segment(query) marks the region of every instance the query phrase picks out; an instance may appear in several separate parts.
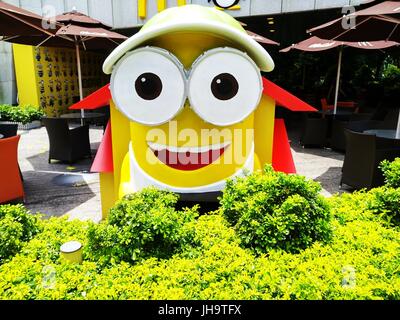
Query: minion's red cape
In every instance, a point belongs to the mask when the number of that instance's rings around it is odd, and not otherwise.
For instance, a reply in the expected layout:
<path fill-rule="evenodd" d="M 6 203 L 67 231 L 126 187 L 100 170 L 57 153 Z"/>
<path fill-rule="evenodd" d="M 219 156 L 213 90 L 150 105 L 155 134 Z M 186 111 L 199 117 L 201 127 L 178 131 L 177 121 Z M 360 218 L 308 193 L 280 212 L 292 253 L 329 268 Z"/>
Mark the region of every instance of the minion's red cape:
<path fill-rule="evenodd" d="M 289 142 L 284 121 L 283 119 L 275 119 L 273 146 L 273 154 L 272 165 L 275 170 L 287 173 L 296 173 L 296 169 L 294 164 Z M 316 111 L 316 109 L 275 84 L 267 79 L 263 78 L 264 89 L 263 94 L 267 95 L 276 101 L 276 105 L 284 107 L 292 111 Z M 101 143 L 91 168 L 91 172 L 113 172 L 112 143 L 111 130 L 110 123 L 108 123 Z M 92 110 L 109 105 L 110 100 L 112 99 L 108 84 L 72 106 L 68 109 L 81 109 Z"/>

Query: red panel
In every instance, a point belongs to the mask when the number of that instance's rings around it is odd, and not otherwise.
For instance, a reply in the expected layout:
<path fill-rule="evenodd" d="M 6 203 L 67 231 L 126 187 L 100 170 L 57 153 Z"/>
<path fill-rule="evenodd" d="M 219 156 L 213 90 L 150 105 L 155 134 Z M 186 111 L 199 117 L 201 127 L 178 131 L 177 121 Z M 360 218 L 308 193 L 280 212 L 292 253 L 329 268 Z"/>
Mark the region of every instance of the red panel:
<path fill-rule="evenodd" d="M 0 203 L 8 202 L 8 201 L 20 198 L 24 198 L 24 191 L 20 173 L 18 165 L 18 144 L 20 139 L 19 135 L 7 138 L 1 139 L 0 140 Z"/>
<path fill-rule="evenodd" d="M 108 122 L 103 138 L 98 150 L 90 171 L 93 172 L 113 172 L 114 170 L 113 166 L 112 145 L 111 124 Z"/>
<path fill-rule="evenodd" d="M 296 173 L 296 170 L 292 155 L 288 138 L 284 121 L 283 119 L 276 119 L 274 129 L 273 154 L 272 165 L 275 170 L 286 173 Z"/>
<path fill-rule="evenodd" d="M 103 87 L 99 89 L 80 101 L 68 108 L 71 109 L 82 109 L 91 110 L 103 107 L 109 105 L 111 98 L 111 94 L 109 88 L 110 84 L 108 84 Z"/>
<path fill-rule="evenodd" d="M 315 108 L 298 98 L 282 88 L 267 79 L 263 77 L 264 92 L 263 93 L 267 95 L 276 100 L 277 104 L 286 108 L 292 111 L 318 111 Z"/>

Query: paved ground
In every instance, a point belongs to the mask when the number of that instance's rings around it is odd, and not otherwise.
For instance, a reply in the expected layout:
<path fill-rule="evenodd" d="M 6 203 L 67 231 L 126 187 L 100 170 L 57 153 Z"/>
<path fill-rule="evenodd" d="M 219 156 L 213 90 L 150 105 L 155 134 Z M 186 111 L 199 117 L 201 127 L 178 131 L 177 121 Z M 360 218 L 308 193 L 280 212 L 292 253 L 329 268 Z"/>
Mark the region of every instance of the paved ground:
<path fill-rule="evenodd" d="M 26 205 L 31 211 L 44 213 L 48 216 L 60 216 L 68 213 L 71 218 L 88 219 L 99 221 L 101 218 L 98 174 L 89 173 L 91 159 L 82 160 L 71 166 L 56 162 L 48 163 L 48 156 L 49 144 L 46 129 L 42 128 L 28 131 L 20 131 L 21 137 L 19 148 L 19 163 L 23 173 L 26 196 Z M 294 158 L 298 172 L 321 183 L 324 194 L 328 196 L 339 192 L 339 184 L 343 155 L 326 149 L 302 149 L 298 143 L 298 125 L 288 125 Z M 91 147 L 94 155 L 99 145 L 103 132 L 101 127 L 91 127 L 90 132 Z"/>
<path fill-rule="evenodd" d="M 45 128 L 43 128 L 26 131 L 19 131 L 21 138 L 19 146 L 19 162 L 24 179 L 24 186 L 26 194 L 26 201 L 25 205 L 33 212 L 40 212 L 49 216 L 60 216 L 68 213 L 72 218 L 89 219 L 96 221 L 101 219 L 100 207 L 99 182 L 98 174 L 89 172 L 90 167 L 92 160 L 88 159 L 83 160 L 76 163 L 72 166 L 54 161 L 49 165 L 48 160 L 49 140 Z M 103 131 L 101 127 L 92 127 L 90 130 L 90 137 L 92 153 L 94 155 L 98 147 L 102 137 Z"/>

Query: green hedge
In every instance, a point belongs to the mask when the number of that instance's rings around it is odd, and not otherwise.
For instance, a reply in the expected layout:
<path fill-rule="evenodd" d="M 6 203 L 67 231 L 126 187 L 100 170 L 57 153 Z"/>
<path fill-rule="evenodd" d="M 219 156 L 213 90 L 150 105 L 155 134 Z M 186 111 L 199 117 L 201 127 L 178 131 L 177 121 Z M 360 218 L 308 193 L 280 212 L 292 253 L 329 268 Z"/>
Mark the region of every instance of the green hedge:
<path fill-rule="evenodd" d="M 284 246 L 269 247 L 265 254 L 244 243 L 243 236 L 232 222 L 233 216 L 237 224 L 243 217 L 238 210 L 241 202 L 236 198 L 228 207 L 226 195 L 231 191 L 226 191 L 221 200 L 221 210 L 197 216 L 197 207 L 181 210 L 175 210 L 176 196 L 170 193 L 149 189 L 124 199 L 113 208 L 108 221 L 97 225 L 88 222 L 68 221 L 64 217 L 38 221 L 38 233 L 29 241 L 23 241 L 18 251 L 10 260 L 0 265 L 0 299 L 396 299 L 400 299 L 400 227 L 387 219 L 389 210 L 395 210 L 395 205 L 390 201 L 388 206 L 373 206 L 379 194 L 389 191 L 389 198 L 396 202 L 395 188 L 385 188 L 340 195 L 324 200 L 319 198 L 316 185 L 300 178 L 290 176 L 285 178 L 277 175 L 281 187 L 277 189 L 261 188 L 272 197 L 278 197 L 278 211 L 296 189 L 309 206 L 318 204 L 317 211 L 306 211 L 322 213 L 324 226 L 329 219 L 330 240 L 314 239 L 306 244 L 306 249 L 289 250 Z M 84 246 L 84 262 L 78 265 L 65 263 L 59 256 L 60 244 L 70 240 L 80 240 Z M 259 198 L 260 182 L 267 178 L 252 175 L 254 191 L 242 190 L 244 199 L 251 202 Z M 234 208 L 228 218 L 226 208 Z M 310 224 L 320 225 L 315 221 L 306 219 Z M 233 183 L 227 188 L 238 188 L 237 184 Z M 108 228 L 116 229 L 107 236 Z M 256 208 L 254 203 L 247 205 Z M 132 259 L 132 252 L 137 256 Z M 327 208 L 331 211 L 320 211 Z"/>
<path fill-rule="evenodd" d="M 37 216 L 32 215 L 21 205 L 2 205 L 0 208 L 0 264 L 2 264 L 17 253 L 22 247 L 25 242 L 31 240 L 40 230 Z"/>
<path fill-rule="evenodd" d="M 383 174 L 385 178 L 385 184 L 389 187 L 396 188 L 400 188 L 400 158 L 396 158 L 395 161 L 391 162 L 384 160 L 381 164 L 381 168 L 383 172 Z"/>
<path fill-rule="evenodd" d="M 178 200 L 178 195 L 165 191 L 161 191 L 151 188 L 139 193 L 129 195 L 115 205 L 111 210 L 107 221 L 98 225 L 92 225 L 89 230 L 88 237 L 88 247 L 92 259 L 104 263 L 125 261 L 132 263 L 150 257 L 167 258 L 189 245 L 195 244 L 194 237 L 195 233 L 193 223 L 198 214 L 196 208 L 178 211 L 174 207 Z"/>
<path fill-rule="evenodd" d="M 265 253 L 272 249 L 280 248 L 290 252 L 297 252 L 308 247 L 315 241 L 327 241 L 331 238 L 330 211 L 325 199 L 319 194 L 321 189 L 320 185 L 301 176 L 274 172 L 271 166 L 266 166 L 263 172 L 256 172 L 246 177 L 228 181 L 221 200 L 221 212 L 235 229 L 245 247 L 252 248 L 259 253 Z"/>
<path fill-rule="evenodd" d="M 37 107 L 28 105 L 26 106 L 18 106 L 4 105 L 0 105 L 0 121 L 10 121 L 25 124 L 29 123 L 36 120 L 41 120 L 45 116 L 44 112 Z"/>

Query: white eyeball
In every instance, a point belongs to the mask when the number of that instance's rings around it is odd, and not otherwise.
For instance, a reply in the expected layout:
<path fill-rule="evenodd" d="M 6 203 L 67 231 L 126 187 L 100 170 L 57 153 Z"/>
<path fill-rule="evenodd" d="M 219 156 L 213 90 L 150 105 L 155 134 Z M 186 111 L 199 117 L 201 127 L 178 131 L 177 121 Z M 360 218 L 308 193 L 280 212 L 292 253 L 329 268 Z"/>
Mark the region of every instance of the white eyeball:
<path fill-rule="evenodd" d="M 214 4 L 222 8 L 229 8 L 234 5 L 238 3 L 240 1 L 236 0 L 213 0 Z"/>
<path fill-rule="evenodd" d="M 218 126 L 228 126 L 239 122 L 243 120 L 253 112 L 259 103 L 263 89 L 260 71 L 256 64 L 247 55 L 240 51 L 232 48 L 217 48 L 206 52 L 193 64 L 191 74 L 189 81 L 189 100 L 194 111 L 205 121 Z"/>
<path fill-rule="evenodd" d="M 146 125 L 159 125 L 167 122 L 176 116 L 183 107 L 186 99 L 186 84 L 184 68 L 177 58 L 167 51 L 163 49 L 152 47 L 145 47 L 133 51 L 124 56 L 115 67 L 112 73 L 110 89 L 111 89 L 112 97 L 118 109 L 131 120 Z"/>

